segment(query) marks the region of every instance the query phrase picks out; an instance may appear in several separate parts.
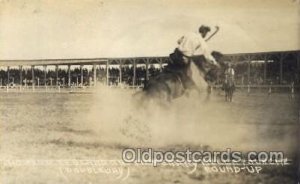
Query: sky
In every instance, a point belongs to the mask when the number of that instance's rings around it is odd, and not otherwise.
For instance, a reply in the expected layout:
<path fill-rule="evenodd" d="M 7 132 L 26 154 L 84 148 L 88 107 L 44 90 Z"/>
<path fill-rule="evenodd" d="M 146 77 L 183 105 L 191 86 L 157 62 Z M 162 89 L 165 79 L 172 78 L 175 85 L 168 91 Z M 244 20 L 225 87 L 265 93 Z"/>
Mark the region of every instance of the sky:
<path fill-rule="evenodd" d="M 300 33 L 300 4 L 298 0 L 151 0 L 29 0 L 0 0 L 0 59 L 40 59 L 63 58 L 86 58 L 119 57 L 166 56 L 175 49 L 177 40 L 187 32 L 196 31 L 202 23 L 212 27 L 219 26 L 221 30 L 207 43 L 212 50 L 217 50 L 223 53 L 243 53 L 273 51 L 296 50 L 300 49 L 299 37 Z"/>

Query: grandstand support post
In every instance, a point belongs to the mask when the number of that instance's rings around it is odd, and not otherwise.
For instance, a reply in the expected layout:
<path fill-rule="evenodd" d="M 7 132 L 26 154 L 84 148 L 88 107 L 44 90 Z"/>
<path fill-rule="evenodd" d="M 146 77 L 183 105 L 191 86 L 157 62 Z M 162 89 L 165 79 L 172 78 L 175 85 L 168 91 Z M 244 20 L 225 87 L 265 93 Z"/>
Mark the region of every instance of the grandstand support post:
<path fill-rule="evenodd" d="M 43 66 L 44 70 L 44 86 L 47 86 L 47 65 L 45 65 Z"/>
<path fill-rule="evenodd" d="M 68 85 L 70 88 L 71 84 L 71 65 L 68 65 Z"/>
<path fill-rule="evenodd" d="M 102 66 L 100 62 L 98 65 L 99 69 L 98 78 L 98 80 L 102 82 L 102 76 L 103 78 L 102 74 L 101 69 L 102 71 L 101 66 Z M 97 69 L 96 71 L 96 76 L 97 74 Z"/>
<path fill-rule="evenodd" d="M 119 60 L 119 82 L 121 85 L 122 81 L 122 60 Z"/>
<path fill-rule="evenodd" d="M 267 70 L 267 61 L 265 58 L 264 63 L 264 73 L 263 77 L 265 78 L 263 78 L 264 84 L 266 84 Z"/>
<path fill-rule="evenodd" d="M 22 73 L 22 65 L 19 66 L 20 78 L 20 91 L 22 87 L 23 78 Z"/>
<path fill-rule="evenodd" d="M 297 56 L 296 60 L 297 58 L 297 68 L 299 72 L 300 70 L 300 53 L 298 53 Z"/>
<path fill-rule="evenodd" d="M 93 84 L 95 88 L 96 86 L 97 79 L 96 70 L 96 65 L 94 62 L 93 67 Z"/>
<path fill-rule="evenodd" d="M 51 77 L 49 78 L 50 82 L 50 86 L 52 87 L 53 83 L 53 78 Z"/>
<path fill-rule="evenodd" d="M 80 81 L 82 87 L 83 85 L 83 65 L 80 65 Z"/>
<path fill-rule="evenodd" d="M 58 86 L 58 67 L 60 66 L 56 65 L 55 66 L 55 85 Z"/>
<path fill-rule="evenodd" d="M 109 60 L 107 60 L 106 65 L 106 85 L 109 86 Z"/>
<path fill-rule="evenodd" d="M 7 66 L 7 87 L 9 85 L 10 81 L 10 66 Z"/>
<path fill-rule="evenodd" d="M 250 80 L 251 68 L 251 61 L 248 61 L 248 65 L 247 76 L 248 84 L 250 84 Z"/>
<path fill-rule="evenodd" d="M 137 85 L 136 84 L 136 61 L 134 58 L 133 63 L 133 86 Z"/>
<path fill-rule="evenodd" d="M 35 80 L 34 69 L 34 65 L 31 66 L 32 78 L 32 88 L 34 91 L 35 85 Z"/>
<path fill-rule="evenodd" d="M 147 58 L 146 61 L 146 80 L 149 80 L 149 58 Z"/>
<path fill-rule="evenodd" d="M 281 55 L 280 60 L 280 81 L 279 81 L 281 85 L 283 82 L 283 58 Z"/>
<path fill-rule="evenodd" d="M 163 64 L 162 58 L 159 58 L 159 67 L 161 73 L 162 71 L 162 62 Z"/>
<path fill-rule="evenodd" d="M 295 75 L 299 75 L 297 77 L 297 83 L 299 83 L 300 81 L 300 53 L 298 53 L 297 56 L 297 74 Z"/>
<path fill-rule="evenodd" d="M 279 60 L 280 66 L 279 77 L 279 81 L 281 85 L 283 82 L 283 62 L 287 55 L 288 54 L 282 53 L 280 53 L 277 57 Z"/>

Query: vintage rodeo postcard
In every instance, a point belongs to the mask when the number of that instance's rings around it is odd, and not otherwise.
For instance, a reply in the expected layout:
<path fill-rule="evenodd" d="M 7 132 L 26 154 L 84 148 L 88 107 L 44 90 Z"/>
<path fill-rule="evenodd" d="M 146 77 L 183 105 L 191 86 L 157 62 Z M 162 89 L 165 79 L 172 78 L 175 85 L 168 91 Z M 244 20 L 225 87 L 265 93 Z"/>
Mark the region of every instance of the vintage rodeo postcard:
<path fill-rule="evenodd" d="M 0 0 L 0 184 L 41 184 L 65 184 L 160 183 L 184 184 L 188 183 L 237 184 L 299 184 L 300 165 L 300 41 L 300 0 L 86 0 Z"/>

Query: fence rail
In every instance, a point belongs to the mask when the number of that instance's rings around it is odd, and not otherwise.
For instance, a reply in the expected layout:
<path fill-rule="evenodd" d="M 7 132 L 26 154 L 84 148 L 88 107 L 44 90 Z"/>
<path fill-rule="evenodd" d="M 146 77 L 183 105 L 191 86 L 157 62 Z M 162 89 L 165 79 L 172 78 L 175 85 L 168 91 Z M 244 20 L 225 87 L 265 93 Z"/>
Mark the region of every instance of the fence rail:
<path fill-rule="evenodd" d="M 49 86 L 47 85 L 39 86 L 25 85 L 27 86 L 21 85 L 23 86 L 19 85 L 10 86 L 6 85 L 8 86 L 0 86 L 0 92 L 8 92 L 6 93 L 13 92 L 47 92 L 51 93 L 70 92 L 92 92 L 94 91 L 96 87 L 94 86 L 75 86 L 77 85 L 71 86 L 55 86 L 57 85 Z M 268 93 L 271 93 L 283 91 L 293 93 L 300 92 L 300 85 L 294 85 L 296 86 L 290 85 L 236 85 L 237 90 L 238 89 L 245 90 L 249 93 L 256 90 L 263 90 L 261 91 L 267 90 Z M 143 88 L 143 86 L 131 86 L 122 84 L 120 85 L 112 85 L 108 87 L 112 88 L 131 89 L 138 90 Z M 215 85 L 211 87 L 215 88 L 213 89 L 221 89 L 223 85 Z"/>

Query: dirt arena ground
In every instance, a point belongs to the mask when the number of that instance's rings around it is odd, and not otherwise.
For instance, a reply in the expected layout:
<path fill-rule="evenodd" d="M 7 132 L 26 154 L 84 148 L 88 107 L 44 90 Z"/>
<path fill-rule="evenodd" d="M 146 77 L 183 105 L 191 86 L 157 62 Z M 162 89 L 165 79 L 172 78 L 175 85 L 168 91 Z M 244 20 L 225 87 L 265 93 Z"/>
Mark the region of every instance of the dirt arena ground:
<path fill-rule="evenodd" d="M 172 107 L 163 110 L 152 105 L 146 109 L 138 108 L 131 98 L 132 91 L 117 89 L 101 89 L 93 94 L 39 93 L 0 93 L 0 154 L 1 166 L 0 183 L 35 183 L 76 183 L 80 184 L 109 183 L 198 183 L 230 184 L 285 183 L 296 183 L 299 130 L 299 96 L 291 100 L 287 94 L 273 94 L 269 96 L 264 93 L 256 93 L 248 96 L 244 93 L 237 92 L 232 103 L 225 103 L 222 95 L 216 92 L 208 99 L 202 98 L 184 97 L 173 102 Z M 238 151 L 284 151 L 285 155 L 293 162 L 289 165 L 264 166 L 260 174 L 247 172 L 233 173 L 208 173 L 202 167 L 198 168 L 168 165 L 155 167 L 144 165 L 130 166 L 120 162 L 123 148 L 151 148 L 161 150 L 181 150 L 189 148 L 193 150 L 225 150 L 229 148 Z M 95 166 L 70 164 L 71 160 L 102 160 L 101 166 Z"/>

